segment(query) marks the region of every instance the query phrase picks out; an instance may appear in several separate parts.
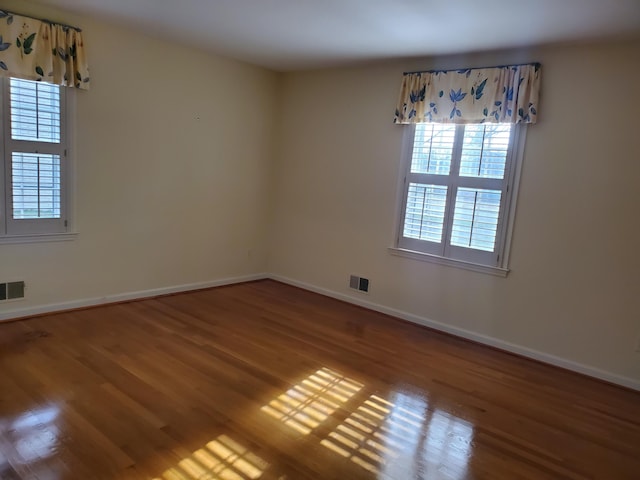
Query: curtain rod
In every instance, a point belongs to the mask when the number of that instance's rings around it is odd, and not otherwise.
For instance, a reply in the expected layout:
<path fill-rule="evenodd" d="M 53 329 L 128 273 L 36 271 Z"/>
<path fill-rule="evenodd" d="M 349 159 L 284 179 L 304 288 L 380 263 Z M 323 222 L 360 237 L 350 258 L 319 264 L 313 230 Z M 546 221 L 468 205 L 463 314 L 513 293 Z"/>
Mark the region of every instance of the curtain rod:
<path fill-rule="evenodd" d="M 81 28 L 66 24 L 58 22 L 56 22 L 46 19 L 14 12 L 8 10 L 0 9 L 0 12 L 3 12 L 7 14 L 17 16 L 21 16 L 44 22 L 50 24 L 56 24 L 68 28 L 75 30 L 78 32 L 82 32 Z"/>
<path fill-rule="evenodd" d="M 468 68 L 440 69 L 416 71 L 403 72 L 403 75 L 406 75 L 422 73 L 451 72 L 454 71 L 459 71 L 476 70 L 490 68 L 499 68 L 510 67 L 531 65 L 540 67 L 540 62 L 530 62 L 526 63 L 503 65 L 491 66 Z"/>

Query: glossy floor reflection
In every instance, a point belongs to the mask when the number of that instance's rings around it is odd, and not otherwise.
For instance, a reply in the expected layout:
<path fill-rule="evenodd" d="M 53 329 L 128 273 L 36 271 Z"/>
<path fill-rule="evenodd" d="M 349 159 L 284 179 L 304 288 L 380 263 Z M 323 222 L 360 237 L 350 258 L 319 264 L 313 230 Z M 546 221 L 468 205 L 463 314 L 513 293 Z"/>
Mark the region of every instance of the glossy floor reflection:
<path fill-rule="evenodd" d="M 373 394 L 367 399 L 321 443 L 326 447 L 349 459 L 363 468 L 376 474 L 378 478 L 390 479 L 403 478 L 421 478 L 425 475 L 434 476 L 445 473 L 453 478 L 466 478 L 467 466 L 472 453 L 473 427 L 469 423 L 438 410 L 430 411 L 427 404 L 423 398 L 400 392 L 392 395 L 392 402 Z"/>
<path fill-rule="evenodd" d="M 637 480 L 640 469 L 640 394 L 393 320 L 388 317 L 271 281 L 260 282 L 54 315 L 0 325 L 0 480 L 515 480 L 599 479 Z"/>
<path fill-rule="evenodd" d="M 48 406 L 25 411 L 12 418 L 0 417 L 0 438 L 6 440 L 0 444 L 2 453 L 0 457 L 0 479 L 12 478 L 10 473 L 13 469 L 8 464 L 7 457 L 11 456 L 18 459 L 23 465 L 37 465 L 45 463 L 48 458 L 54 456 L 58 451 L 60 432 L 58 425 L 60 410 L 56 404 Z"/>

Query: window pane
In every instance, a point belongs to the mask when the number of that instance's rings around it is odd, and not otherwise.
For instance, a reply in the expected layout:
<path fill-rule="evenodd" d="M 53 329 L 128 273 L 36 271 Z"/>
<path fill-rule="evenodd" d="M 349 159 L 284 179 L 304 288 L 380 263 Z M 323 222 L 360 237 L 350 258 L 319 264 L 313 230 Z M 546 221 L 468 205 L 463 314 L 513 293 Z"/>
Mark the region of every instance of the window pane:
<path fill-rule="evenodd" d="M 445 208 L 448 187 L 436 185 L 427 185 L 410 183 L 409 187 L 405 214 L 404 229 L 403 233 L 404 237 L 441 243 L 443 228 Z"/>
<path fill-rule="evenodd" d="M 433 124 L 416 124 L 411 166 L 411 172 L 415 173 L 449 175 L 450 171 L 452 154 L 455 137 L 455 125 Z"/>
<path fill-rule="evenodd" d="M 502 179 L 504 176 L 506 161 L 510 138 L 510 125 L 505 124 L 469 125 L 465 127 L 459 176 Z"/>
<path fill-rule="evenodd" d="M 11 78 L 10 83 L 11 115 L 11 135 L 13 140 L 26 140 L 53 143 L 60 143 L 60 86 Z"/>
<path fill-rule="evenodd" d="M 61 218 L 60 168 L 60 156 L 47 154 L 14 153 L 12 155 L 13 219 Z"/>
<path fill-rule="evenodd" d="M 489 190 L 465 188 L 459 188 L 457 192 L 451 236 L 451 245 L 482 250 L 490 252 L 494 251 L 502 191 L 498 190 Z"/>

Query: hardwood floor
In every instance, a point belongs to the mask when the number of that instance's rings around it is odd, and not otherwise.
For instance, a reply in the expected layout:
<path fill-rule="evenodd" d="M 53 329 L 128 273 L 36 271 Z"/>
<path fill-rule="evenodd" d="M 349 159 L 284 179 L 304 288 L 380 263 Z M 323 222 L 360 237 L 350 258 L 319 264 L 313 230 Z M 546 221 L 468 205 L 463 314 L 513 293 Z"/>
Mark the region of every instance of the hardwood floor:
<path fill-rule="evenodd" d="M 408 324 L 373 312 L 269 280 L 208 290 L 0 324 L 0 480 L 121 479 L 183 480 L 246 479 L 283 480 L 326 479 L 640 479 L 640 394 Z"/>

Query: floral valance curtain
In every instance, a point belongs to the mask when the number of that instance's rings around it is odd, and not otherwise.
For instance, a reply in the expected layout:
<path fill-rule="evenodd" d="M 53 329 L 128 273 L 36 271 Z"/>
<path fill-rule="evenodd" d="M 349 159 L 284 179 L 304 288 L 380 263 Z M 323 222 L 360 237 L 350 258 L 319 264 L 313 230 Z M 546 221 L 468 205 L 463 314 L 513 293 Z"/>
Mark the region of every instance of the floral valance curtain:
<path fill-rule="evenodd" d="M 431 123 L 536 123 L 540 82 L 540 64 L 534 64 L 458 70 L 405 73 L 403 79 L 394 121 L 398 124 Z"/>
<path fill-rule="evenodd" d="M 88 90 L 90 85 L 89 70 L 81 31 L 75 28 L 15 14 L 0 10 L 0 75 L 40 81 Z"/>

